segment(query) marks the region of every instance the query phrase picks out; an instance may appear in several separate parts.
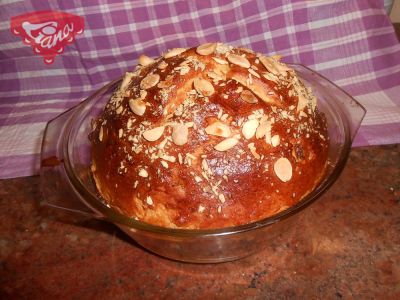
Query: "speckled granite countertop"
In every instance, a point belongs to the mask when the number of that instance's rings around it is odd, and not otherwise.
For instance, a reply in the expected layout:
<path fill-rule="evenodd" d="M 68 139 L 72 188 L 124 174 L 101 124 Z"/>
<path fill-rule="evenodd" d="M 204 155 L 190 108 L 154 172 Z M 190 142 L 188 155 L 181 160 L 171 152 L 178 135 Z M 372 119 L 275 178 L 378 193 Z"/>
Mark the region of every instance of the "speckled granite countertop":
<path fill-rule="evenodd" d="M 77 222 L 61 222 L 57 216 L 58 212 L 42 204 L 38 188 L 39 177 L 32 177 L 0 181 L 0 299 L 58 299 L 62 298 L 77 299 L 215 299 L 289 299 L 400 299 L 400 144 L 353 149 L 346 167 L 339 179 L 329 191 L 309 209 L 309 214 L 303 227 L 293 228 L 288 234 L 257 254 L 237 261 L 219 264 L 200 265 L 180 263 L 161 258 L 142 249 L 113 225 L 97 220 L 88 220 Z"/>

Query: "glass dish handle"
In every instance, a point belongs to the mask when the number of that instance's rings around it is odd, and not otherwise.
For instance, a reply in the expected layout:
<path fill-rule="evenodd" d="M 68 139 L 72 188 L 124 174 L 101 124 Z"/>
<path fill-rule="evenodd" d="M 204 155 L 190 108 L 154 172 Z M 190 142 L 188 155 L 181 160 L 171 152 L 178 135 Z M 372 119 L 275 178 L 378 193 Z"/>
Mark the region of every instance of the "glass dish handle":
<path fill-rule="evenodd" d="M 74 113 L 82 105 L 80 104 L 60 115 L 48 123 L 45 130 L 42 143 L 41 162 L 40 174 L 41 178 L 40 183 L 40 189 L 46 205 L 91 218 L 104 218 L 100 215 L 95 213 L 84 204 L 73 191 L 73 187 L 69 180 L 65 170 L 63 148 L 62 146 L 64 133 L 68 128 L 70 120 Z"/>

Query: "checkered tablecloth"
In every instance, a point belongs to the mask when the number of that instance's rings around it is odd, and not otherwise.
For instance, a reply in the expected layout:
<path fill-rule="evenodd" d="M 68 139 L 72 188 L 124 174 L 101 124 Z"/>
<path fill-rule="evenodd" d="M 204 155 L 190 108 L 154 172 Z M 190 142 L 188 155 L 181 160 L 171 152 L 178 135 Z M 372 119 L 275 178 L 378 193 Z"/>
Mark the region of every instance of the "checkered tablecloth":
<path fill-rule="evenodd" d="M 3 0 L 0 4 L 0 178 L 23 176 L 34 174 L 38 171 L 41 140 L 46 122 L 78 103 L 93 91 L 132 68 L 141 52 L 155 57 L 172 47 L 188 47 L 211 41 L 221 41 L 236 45 L 242 45 L 267 54 L 279 53 L 285 57 L 285 61 L 302 63 L 320 72 L 352 95 L 367 108 L 368 112 L 355 141 L 354 146 L 396 143 L 400 143 L 400 46 L 385 10 L 383 0 L 335 0 L 291 1 L 285 0 L 263 1 L 185 1 L 132 1 L 110 0 L 97 1 Z M 56 56 L 53 64 L 45 64 L 43 58 L 9 30 L 11 17 L 44 10 L 58 11 L 84 17 L 84 32 L 76 36 L 74 42 L 65 47 L 64 52 Z"/>

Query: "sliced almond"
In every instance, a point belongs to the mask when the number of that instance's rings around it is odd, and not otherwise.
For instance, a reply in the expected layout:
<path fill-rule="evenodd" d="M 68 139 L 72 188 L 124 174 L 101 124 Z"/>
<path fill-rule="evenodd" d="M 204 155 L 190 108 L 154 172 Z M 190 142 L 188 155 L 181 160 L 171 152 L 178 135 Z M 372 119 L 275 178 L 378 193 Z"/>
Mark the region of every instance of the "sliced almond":
<path fill-rule="evenodd" d="M 274 163 L 274 171 L 277 176 L 280 180 L 284 182 L 288 182 L 292 177 L 292 166 L 290 162 L 287 158 L 281 157 Z"/>
<path fill-rule="evenodd" d="M 268 120 L 267 116 L 263 116 L 260 120 L 260 123 L 256 131 L 256 138 L 259 139 L 263 138 L 267 133 L 268 131 L 271 132 L 271 122 L 269 121 Z"/>
<path fill-rule="evenodd" d="M 146 104 L 143 100 L 139 99 L 130 99 L 129 102 L 129 106 L 130 108 L 136 115 L 141 116 L 145 113 L 146 109 Z"/>
<path fill-rule="evenodd" d="M 172 136 L 172 140 L 176 145 L 180 146 L 186 144 L 188 140 L 188 129 L 185 125 L 181 124 L 177 124 L 173 126 Z"/>
<path fill-rule="evenodd" d="M 178 55 L 186 51 L 188 49 L 184 48 L 174 48 L 170 50 L 164 55 L 164 58 L 170 58 Z"/>
<path fill-rule="evenodd" d="M 255 134 L 258 126 L 259 126 L 259 121 L 256 119 L 251 119 L 253 120 L 249 120 L 243 123 L 242 132 L 243 136 L 247 139 L 251 139 Z"/>
<path fill-rule="evenodd" d="M 159 139 L 163 134 L 165 128 L 164 126 L 160 126 L 143 132 L 143 137 L 148 141 L 155 141 Z"/>
<path fill-rule="evenodd" d="M 140 99 L 144 100 L 145 99 L 147 95 L 147 91 L 145 90 L 140 90 Z"/>
<path fill-rule="evenodd" d="M 156 86 L 160 79 L 160 75 L 158 74 L 150 74 L 143 78 L 140 84 L 140 88 L 146 90 L 152 87 Z"/>
<path fill-rule="evenodd" d="M 289 72 L 290 68 L 284 64 L 280 62 L 275 59 L 278 56 L 268 57 L 264 56 L 260 56 L 259 59 L 266 69 L 270 71 L 272 73 L 276 75 L 279 75 L 286 76 L 288 70 Z"/>
<path fill-rule="evenodd" d="M 215 50 L 217 46 L 217 43 L 208 43 L 201 45 L 196 48 L 196 52 L 201 55 L 208 55 L 212 54 Z"/>
<path fill-rule="evenodd" d="M 258 102 L 257 98 L 252 92 L 248 90 L 245 90 L 241 92 L 241 95 L 240 95 L 243 100 L 248 103 L 254 104 Z"/>
<path fill-rule="evenodd" d="M 237 65 L 244 68 L 249 68 L 250 66 L 250 62 L 244 57 L 234 54 L 229 54 L 227 57 L 228 61 L 232 63 L 233 64 Z"/>
<path fill-rule="evenodd" d="M 131 80 L 134 75 L 134 73 L 128 72 L 126 72 L 121 83 L 120 88 L 121 91 L 125 91 L 131 81 Z"/>
<path fill-rule="evenodd" d="M 228 137 L 231 135 L 231 131 L 229 126 L 219 121 L 217 121 L 213 123 L 205 128 L 205 132 L 210 135 L 213 135 L 223 137 Z"/>
<path fill-rule="evenodd" d="M 214 148 L 215 150 L 223 152 L 224 151 L 226 151 L 232 148 L 238 143 L 238 139 L 234 138 L 228 138 L 215 145 Z"/>
<path fill-rule="evenodd" d="M 100 142 L 104 141 L 103 140 L 104 133 L 103 132 L 103 128 L 101 125 L 99 132 L 99 136 L 98 137 Z"/>
<path fill-rule="evenodd" d="M 163 70 L 167 68 L 168 65 L 169 64 L 164 61 L 161 61 L 158 66 L 158 69 Z"/>
<path fill-rule="evenodd" d="M 144 169 L 140 169 L 138 174 L 140 174 L 138 175 L 145 178 L 148 177 L 148 172 Z"/>
<path fill-rule="evenodd" d="M 139 61 L 138 59 L 140 65 L 145 66 L 147 66 L 152 64 L 156 61 L 155 60 L 143 54 L 141 56 L 140 54 Z"/>
<path fill-rule="evenodd" d="M 280 137 L 279 135 L 275 135 L 273 136 L 272 136 L 271 140 L 271 144 L 273 147 L 277 147 L 280 143 Z"/>
<path fill-rule="evenodd" d="M 200 78 L 196 78 L 193 83 L 195 88 L 197 92 L 206 97 L 211 96 L 215 91 L 214 87 L 213 86 L 210 82 L 204 79 Z"/>
<path fill-rule="evenodd" d="M 219 64 L 224 65 L 228 64 L 229 63 L 225 60 L 217 57 L 213 57 L 213 60 Z"/>

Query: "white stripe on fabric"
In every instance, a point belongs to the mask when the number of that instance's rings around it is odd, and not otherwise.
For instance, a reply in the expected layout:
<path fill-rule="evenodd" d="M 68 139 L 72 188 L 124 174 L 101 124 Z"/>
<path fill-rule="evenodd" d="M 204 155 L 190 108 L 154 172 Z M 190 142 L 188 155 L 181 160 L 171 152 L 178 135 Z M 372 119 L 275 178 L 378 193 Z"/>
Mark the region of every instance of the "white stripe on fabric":
<path fill-rule="evenodd" d="M 40 153 L 41 147 L 41 143 L 44 130 L 47 123 L 45 122 L 38 122 L 40 123 L 23 124 L 7 126 L 0 127 L 0 157 L 5 156 L 9 156 L 29 154 L 35 154 Z"/>

